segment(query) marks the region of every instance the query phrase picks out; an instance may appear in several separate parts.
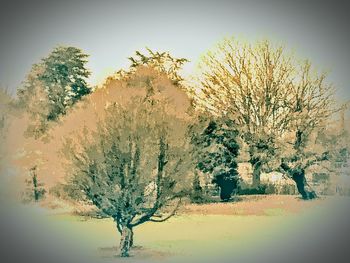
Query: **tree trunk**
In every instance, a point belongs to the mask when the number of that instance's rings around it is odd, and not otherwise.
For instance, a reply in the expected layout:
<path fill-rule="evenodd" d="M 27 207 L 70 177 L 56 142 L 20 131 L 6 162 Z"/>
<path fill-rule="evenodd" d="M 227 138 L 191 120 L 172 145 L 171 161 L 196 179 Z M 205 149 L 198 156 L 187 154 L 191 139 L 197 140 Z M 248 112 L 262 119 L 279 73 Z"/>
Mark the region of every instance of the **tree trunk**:
<path fill-rule="evenodd" d="M 254 188 L 258 188 L 260 185 L 260 181 L 261 167 L 261 163 L 259 162 L 255 162 L 257 163 L 252 164 L 253 171 L 252 178 L 252 187 Z"/>
<path fill-rule="evenodd" d="M 315 192 L 309 185 L 306 180 L 305 173 L 305 171 L 301 169 L 302 170 L 298 169 L 299 170 L 294 170 L 292 174 L 292 178 L 295 182 L 299 193 L 302 195 L 302 199 L 307 200 L 309 200 L 317 198 L 317 196 Z"/>
<path fill-rule="evenodd" d="M 134 245 L 134 233 L 132 229 L 131 228 L 130 242 L 130 247 L 131 249 Z"/>
<path fill-rule="evenodd" d="M 131 227 L 125 226 L 122 229 L 122 233 L 120 243 L 119 251 L 119 255 L 122 257 L 129 257 L 129 252 L 131 245 L 132 247 L 133 239 L 133 231 Z"/>

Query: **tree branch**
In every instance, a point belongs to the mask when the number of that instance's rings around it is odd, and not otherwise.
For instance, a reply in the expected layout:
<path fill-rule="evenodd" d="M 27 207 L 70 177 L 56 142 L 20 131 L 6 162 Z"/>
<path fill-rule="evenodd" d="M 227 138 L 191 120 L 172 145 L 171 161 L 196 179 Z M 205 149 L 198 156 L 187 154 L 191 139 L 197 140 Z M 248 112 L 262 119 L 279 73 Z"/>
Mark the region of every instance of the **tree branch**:
<path fill-rule="evenodd" d="M 152 222 L 163 222 L 167 220 L 176 214 L 176 212 L 178 209 L 181 202 L 181 198 L 180 197 L 179 201 L 178 201 L 176 206 L 170 214 L 164 218 L 158 219 L 150 218 L 149 221 Z"/>

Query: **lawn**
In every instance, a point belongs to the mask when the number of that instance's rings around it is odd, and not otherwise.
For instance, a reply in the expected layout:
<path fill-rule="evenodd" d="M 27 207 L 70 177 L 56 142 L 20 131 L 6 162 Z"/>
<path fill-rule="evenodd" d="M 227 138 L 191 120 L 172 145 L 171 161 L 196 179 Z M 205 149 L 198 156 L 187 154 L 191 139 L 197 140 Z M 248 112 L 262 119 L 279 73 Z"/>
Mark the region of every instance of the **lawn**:
<path fill-rule="evenodd" d="M 237 202 L 200 205 L 187 205 L 181 209 L 177 215 L 163 223 L 145 223 L 135 229 L 135 247 L 131 253 L 132 257 L 128 261 L 152 262 L 161 261 L 177 261 L 184 258 L 216 258 L 223 255 L 235 255 L 236 258 L 250 256 L 253 247 L 255 252 L 261 251 L 281 245 L 287 238 L 291 238 L 315 225 L 315 219 L 320 218 L 327 219 L 329 204 L 334 201 L 333 198 L 324 198 L 310 202 L 301 201 L 297 196 L 248 196 Z M 49 215 L 49 224 L 70 240 L 73 244 L 77 244 L 77 250 L 86 255 L 95 256 L 107 262 L 114 262 L 126 259 L 114 257 L 119 240 L 119 235 L 112 220 L 108 219 L 94 219 L 64 214 Z"/>

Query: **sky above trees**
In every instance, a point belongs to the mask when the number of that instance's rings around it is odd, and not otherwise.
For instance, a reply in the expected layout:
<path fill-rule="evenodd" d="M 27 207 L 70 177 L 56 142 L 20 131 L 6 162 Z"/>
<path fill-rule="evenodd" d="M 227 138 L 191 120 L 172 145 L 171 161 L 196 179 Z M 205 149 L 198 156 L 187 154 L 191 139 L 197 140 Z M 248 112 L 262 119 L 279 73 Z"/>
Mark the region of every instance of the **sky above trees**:
<path fill-rule="evenodd" d="M 92 72 L 90 82 L 95 86 L 111 73 L 129 64 L 127 57 L 133 55 L 134 50 L 142 49 L 146 46 L 154 50 L 169 51 L 175 56 L 188 58 L 191 62 L 185 66 L 185 75 L 193 71 L 199 57 L 224 36 L 233 35 L 249 40 L 265 38 L 285 44 L 289 48 L 294 49 L 299 57 L 308 58 L 321 69 L 330 70 L 330 79 L 339 88 L 338 95 L 343 100 L 350 98 L 347 86 L 350 80 L 348 42 L 349 34 L 347 28 L 346 8 L 333 2 L 328 4 L 312 2 L 306 4 L 296 0 L 290 3 L 279 3 L 279 1 L 208 1 L 98 1 L 32 1 L 28 3 L 18 0 L 3 4 L 0 13 L 0 33 L 2 40 L 0 52 L 0 84 L 13 91 L 24 78 L 33 63 L 46 56 L 52 48 L 60 44 L 77 46 L 90 55 L 88 66 Z"/>

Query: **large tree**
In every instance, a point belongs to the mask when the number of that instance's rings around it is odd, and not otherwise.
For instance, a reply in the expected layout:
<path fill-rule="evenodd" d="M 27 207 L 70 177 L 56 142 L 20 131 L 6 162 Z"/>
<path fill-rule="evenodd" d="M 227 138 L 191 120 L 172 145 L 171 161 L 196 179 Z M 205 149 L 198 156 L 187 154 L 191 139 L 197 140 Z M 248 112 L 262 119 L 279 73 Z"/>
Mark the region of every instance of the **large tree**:
<path fill-rule="evenodd" d="M 90 93 L 91 89 L 86 82 L 90 74 L 86 66 L 88 56 L 79 49 L 74 47 L 67 47 L 61 46 L 54 49 L 48 56 L 44 58 L 38 63 L 33 65 L 27 77 L 22 86 L 17 90 L 18 105 L 24 107 L 36 124 L 37 135 L 45 131 L 48 121 L 56 121 L 62 115 L 66 114 L 67 109 L 77 102 L 85 95 Z M 30 127 L 30 130 L 34 127 Z"/>
<path fill-rule="evenodd" d="M 230 114 L 240 128 L 241 135 L 249 148 L 249 161 L 253 168 L 253 187 L 258 187 L 260 183 L 260 173 L 275 151 L 274 140 L 285 132 L 290 116 L 286 102 L 290 93 L 290 83 L 294 73 L 294 67 L 291 61 L 291 57 L 286 55 L 283 47 L 275 47 L 267 41 L 258 42 L 254 45 L 239 42 L 234 39 L 224 39 L 215 48 L 204 55 L 200 62 L 200 73 L 195 84 L 193 91 L 194 98 L 197 106 L 208 110 L 215 115 Z"/>
<path fill-rule="evenodd" d="M 312 156 L 307 152 L 305 143 L 316 128 L 325 123 L 332 113 L 332 98 L 334 91 L 332 87 L 326 83 L 326 74 L 313 74 L 310 63 L 306 61 L 301 62 L 292 55 L 287 53 L 282 46 L 275 46 L 267 41 L 260 41 L 253 45 L 239 42 L 234 39 L 225 39 L 203 57 L 200 63 L 200 72 L 192 92 L 197 107 L 204 108 L 216 115 L 220 115 L 230 113 L 239 126 L 242 137 L 249 148 L 249 161 L 253 168 L 253 187 L 259 186 L 260 180 L 260 175 L 263 170 L 270 170 L 278 164 L 282 146 L 286 138 L 295 137 L 291 143 L 294 151 L 288 151 L 290 156 L 282 159 L 282 170 L 294 179 L 303 198 L 308 199 L 308 195 L 304 194 L 303 185 L 305 168 L 313 162 L 312 160 L 306 161 L 305 167 L 299 162 Z M 326 155 L 322 154 L 316 160 L 324 159 Z"/>
<path fill-rule="evenodd" d="M 131 82 L 139 81 L 138 88 L 120 87 L 119 92 L 124 94 L 119 100 L 108 104 L 95 131 L 90 132 L 86 130 L 72 139 L 68 139 L 63 151 L 66 156 L 69 165 L 68 188 L 71 196 L 77 200 L 93 205 L 107 216 L 112 217 L 121 236 L 120 245 L 120 254 L 123 258 L 129 255 L 129 250 L 133 243 L 133 228 L 146 222 L 162 222 L 173 216 L 182 197 L 189 193 L 194 166 L 191 156 L 192 151 L 188 129 L 191 118 L 186 112 L 190 104 L 185 94 L 179 90 L 168 81 L 163 82 L 159 90 L 152 81 L 140 81 L 138 71 Z M 165 98 L 164 89 L 172 89 L 173 97 Z M 154 70 L 152 74 L 158 74 Z"/>
<path fill-rule="evenodd" d="M 281 163 L 282 170 L 288 174 L 296 183 L 299 192 L 304 200 L 313 199 L 317 197 L 316 193 L 308 184 L 305 176 L 307 169 L 316 164 L 330 159 L 332 154 L 332 145 L 323 145 L 323 147 L 317 147 L 317 134 L 326 128 L 333 115 L 336 111 L 334 97 L 335 94 L 333 86 L 327 82 L 325 73 L 319 74 L 313 69 L 309 61 L 305 61 L 299 68 L 299 79 L 291 83 L 291 95 L 288 104 L 290 109 L 290 113 L 292 117 L 289 127 L 290 136 L 285 136 L 288 138 L 286 146 L 287 150 L 284 151 L 284 156 Z"/>

